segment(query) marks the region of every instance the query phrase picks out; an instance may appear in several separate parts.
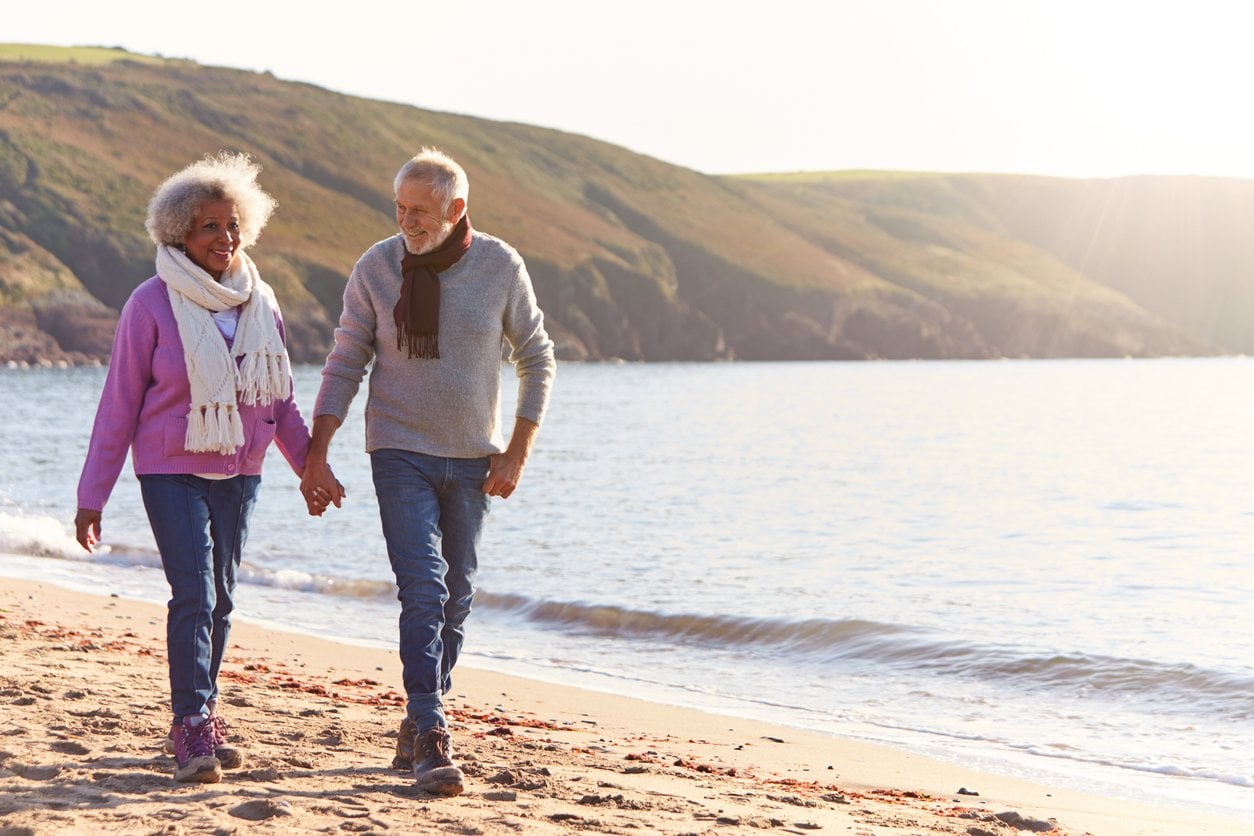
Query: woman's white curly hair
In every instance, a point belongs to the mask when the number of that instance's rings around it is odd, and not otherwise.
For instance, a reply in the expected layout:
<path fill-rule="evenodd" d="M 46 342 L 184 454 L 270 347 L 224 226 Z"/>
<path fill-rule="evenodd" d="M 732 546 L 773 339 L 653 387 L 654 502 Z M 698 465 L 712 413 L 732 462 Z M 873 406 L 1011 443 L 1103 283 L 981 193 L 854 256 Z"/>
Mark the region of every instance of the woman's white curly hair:
<path fill-rule="evenodd" d="M 215 155 L 209 155 L 172 175 L 158 187 L 149 203 L 145 226 L 154 243 L 175 246 L 181 245 L 190 231 L 199 210 L 207 202 L 225 199 L 234 201 L 240 222 L 240 248 L 247 248 L 257 240 L 278 203 L 257 184 L 256 179 L 261 169 L 247 154 L 222 151 Z"/>

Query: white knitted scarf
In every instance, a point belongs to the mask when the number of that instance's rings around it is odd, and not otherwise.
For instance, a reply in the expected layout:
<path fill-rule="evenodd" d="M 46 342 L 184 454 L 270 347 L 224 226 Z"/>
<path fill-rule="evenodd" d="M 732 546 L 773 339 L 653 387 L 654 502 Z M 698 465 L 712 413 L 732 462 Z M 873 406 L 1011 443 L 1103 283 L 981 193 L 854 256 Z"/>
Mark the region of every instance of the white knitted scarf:
<path fill-rule="evenodd" d="M 157 248 L 156 271 L 167 287 L 184 352 L 191 397 L 185 446 L 188 451 L 231 454 L 246 442 L 237 404 L 262 405 L 287 398 L 290 393 L 290 361 L 276 324 L 277 303 L 272 290 L 261 278 L 252 260 L 241 250 L 218 282 L 177 249 L 163 244 Z M 230 350 L 209 313 L 242 306 L 234 340 Z"/>

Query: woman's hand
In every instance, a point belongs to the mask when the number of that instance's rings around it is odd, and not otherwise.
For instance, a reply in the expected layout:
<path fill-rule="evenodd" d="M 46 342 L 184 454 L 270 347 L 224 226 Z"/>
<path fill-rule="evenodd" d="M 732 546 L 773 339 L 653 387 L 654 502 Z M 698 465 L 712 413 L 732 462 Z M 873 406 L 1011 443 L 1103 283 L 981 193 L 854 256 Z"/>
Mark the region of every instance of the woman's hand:
<path fill-rule="evenodd" d="M 100 542 L 102 512 L 98 510 L 79 508 L 75 518 L 76 538 L 78 543 L 89 553 L 94 551 L 94 546 Z"/>

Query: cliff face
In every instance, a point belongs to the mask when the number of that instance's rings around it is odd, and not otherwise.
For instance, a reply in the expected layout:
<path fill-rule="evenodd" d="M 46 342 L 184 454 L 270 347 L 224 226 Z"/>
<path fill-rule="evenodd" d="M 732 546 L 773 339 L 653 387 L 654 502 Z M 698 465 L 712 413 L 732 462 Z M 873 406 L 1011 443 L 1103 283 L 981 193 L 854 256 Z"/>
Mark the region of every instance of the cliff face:
<path fill-rule="evenodd" d="M 349 97 L 270 76 L 135 56 L 112 50 L 65 52 L 65 62 L 23 60 L 16 48 L 0 46 L 0 360 L 107 358 L 115 314 L 133 287 L 153 273 L 152 248 L 142 228 L 146 204 L 156 183 L 188 162 L 222 148 L 249 152 L 263 165 L 262 181 L 281 206 L 252 254 L 282 301 L 294 359 L 319 363 L 329 347 L 344 282 L 360 252 L 394 231 L 389 180 L 398 166 L 423 144 L 439 145 L 463 163 L 470 177 L 472 222 L 518 247 L 528 264 L 551 331 L 564 358 L 651 360 L 952 358 L 1158 355 L 1247 350 L 1254 337 L 1235 311 L 1251 290 L 1239 280 L 1254 254 L 1242 231 L 1254 217 L 1254 184 L 1241 181 L 1194 182 L 1185 209 L 1157 209 L 1180 204 L 1178 180 L 1084 182 L 1033 178 L 859 173 L 713 178 L 578 136 Z M 1176 226 L 1197 215 L 1211 220 L 1204 234 L 1188 235 Z M 1118 225 L 1100 210 L 1121 194 Z"/>

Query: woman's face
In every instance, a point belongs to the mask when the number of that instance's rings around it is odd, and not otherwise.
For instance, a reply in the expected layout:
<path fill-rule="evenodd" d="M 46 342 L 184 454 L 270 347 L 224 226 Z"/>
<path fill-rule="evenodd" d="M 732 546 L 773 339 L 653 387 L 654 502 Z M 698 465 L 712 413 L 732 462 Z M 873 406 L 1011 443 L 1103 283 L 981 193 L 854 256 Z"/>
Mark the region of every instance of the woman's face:
<path fill-rule="evenodd" d="M 229 267 L 240 242 L 240 222 L 234 201 L 227 199 L 207 201 L 200 207 L 190 230 L 183 240 L 186 253 L 190 260 L 210 274 L 216 280 L 220 280 L 223 272 Z"/>

